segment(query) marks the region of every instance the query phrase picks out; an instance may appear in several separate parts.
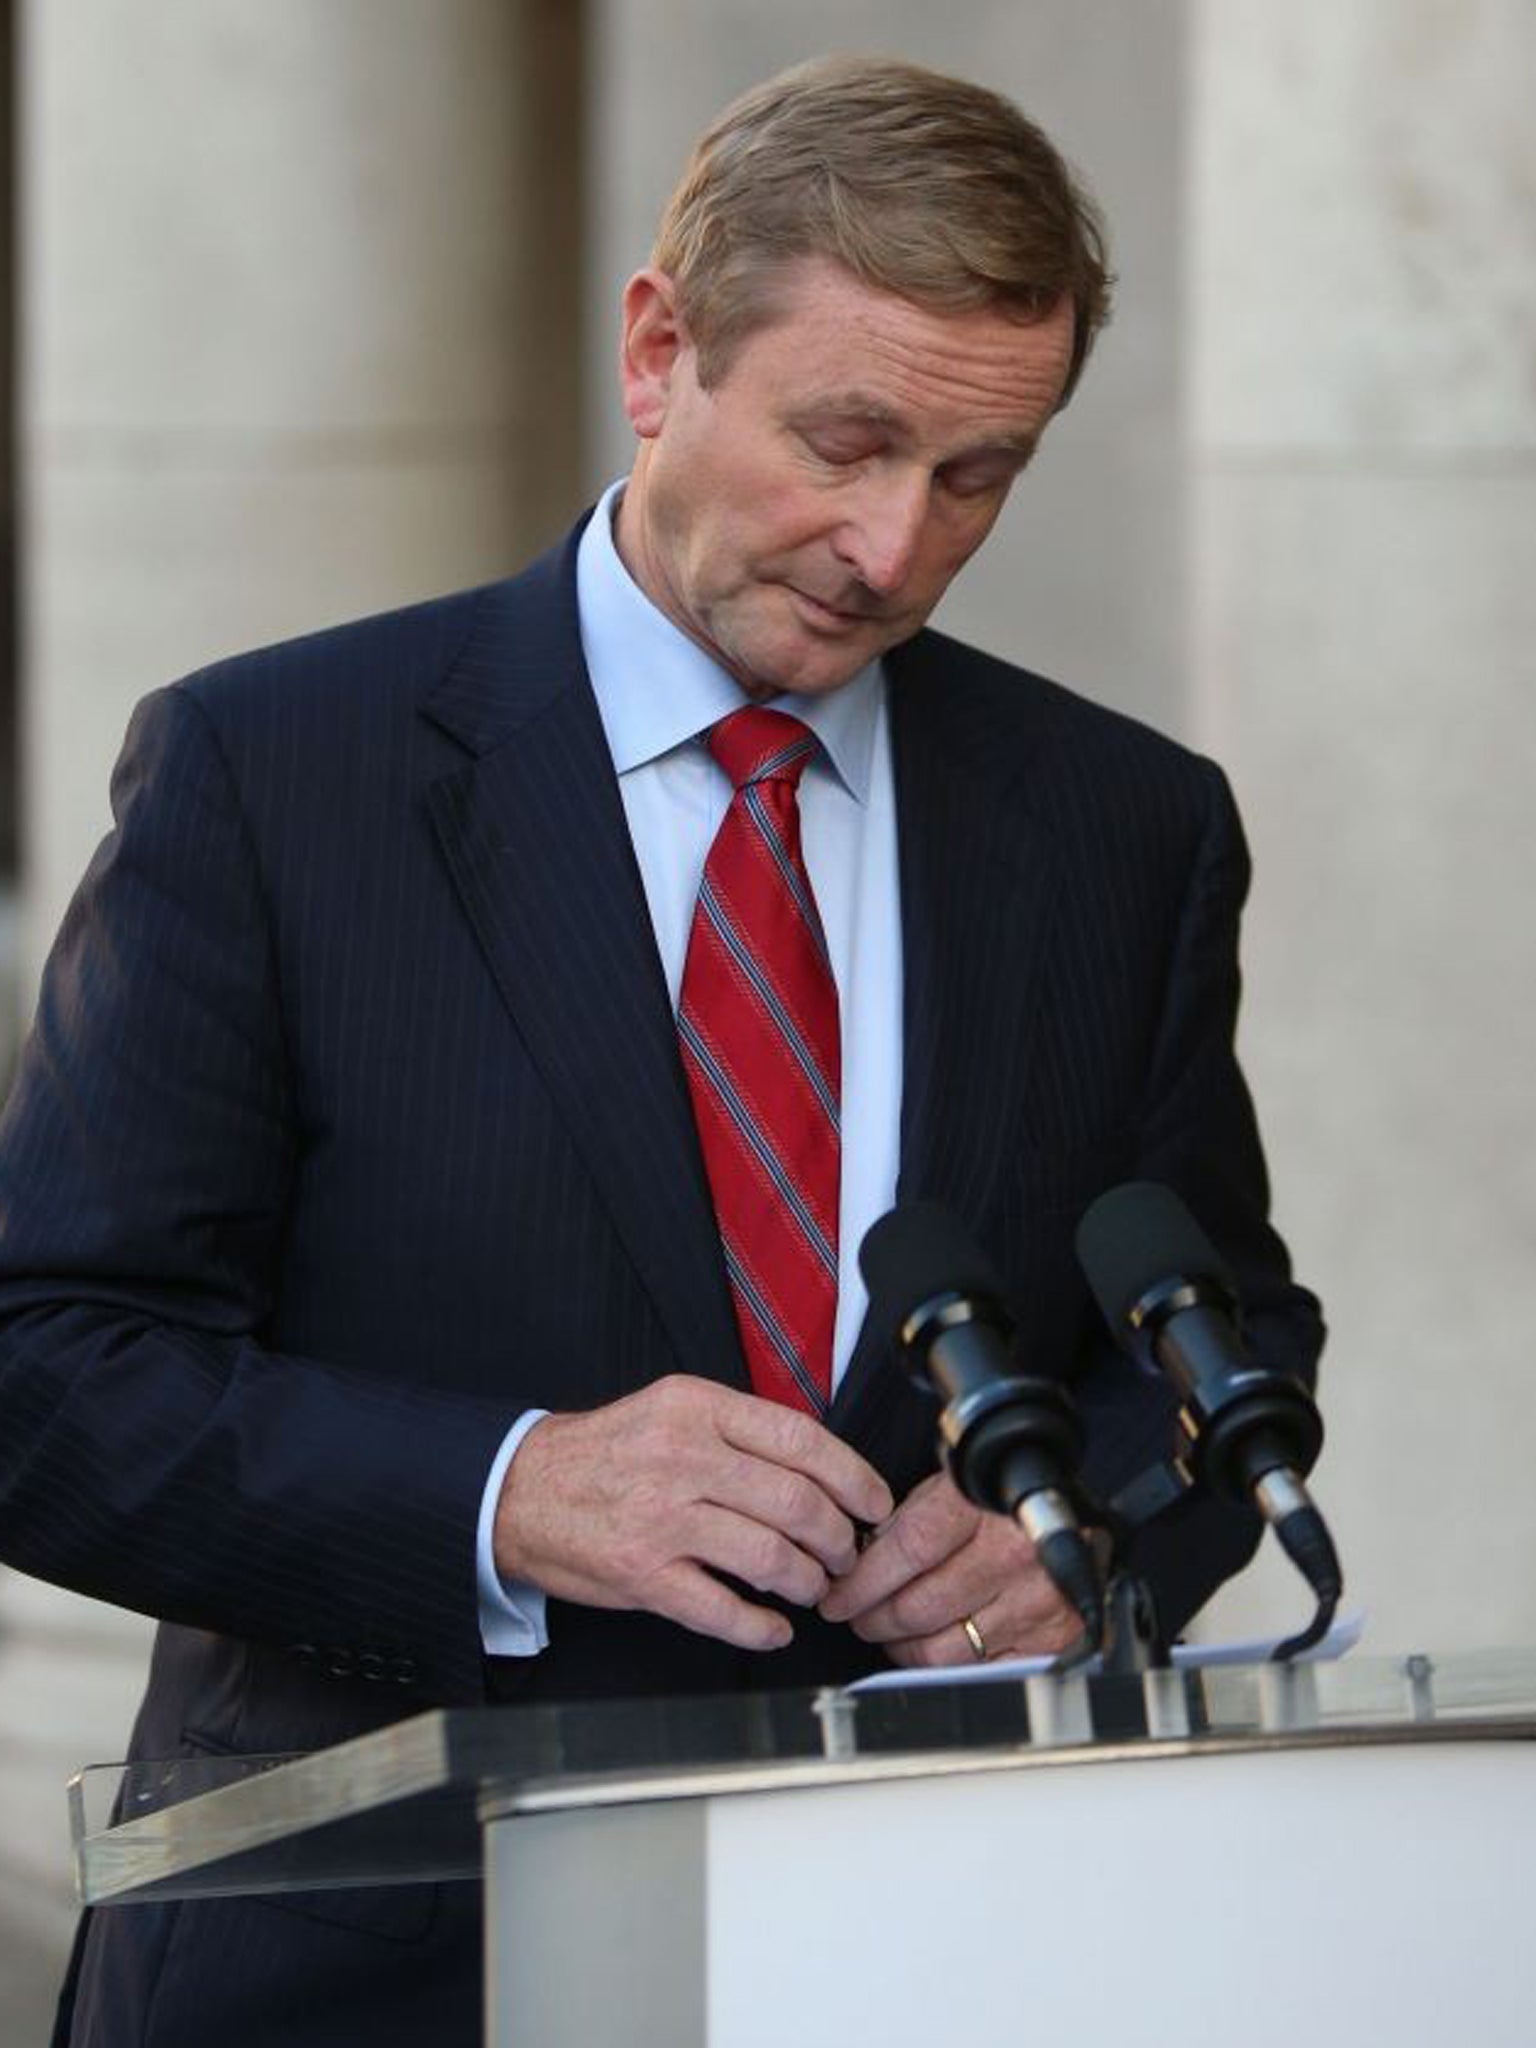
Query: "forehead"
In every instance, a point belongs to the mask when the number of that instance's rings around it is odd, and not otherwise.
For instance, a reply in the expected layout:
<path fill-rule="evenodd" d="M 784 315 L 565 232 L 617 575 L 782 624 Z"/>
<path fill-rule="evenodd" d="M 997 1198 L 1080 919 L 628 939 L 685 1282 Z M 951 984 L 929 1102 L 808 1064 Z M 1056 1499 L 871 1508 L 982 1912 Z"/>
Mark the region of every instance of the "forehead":
<path fill-rule="evenodd" d="M 826 259 L 807 259 L 786 270 L 774 319 L 745 338 L 722 382 L 790 414 L 823 409 L 875 418 L 920 432 L 1000 435 L 1030 440 L 1041 430 L 1059 402 L 1071 359 L 1074 313 L 1066 300 L 1045 315 L 1027 319 L 996 306 L 955 312 L 935 310 L 870 286 Z"/>

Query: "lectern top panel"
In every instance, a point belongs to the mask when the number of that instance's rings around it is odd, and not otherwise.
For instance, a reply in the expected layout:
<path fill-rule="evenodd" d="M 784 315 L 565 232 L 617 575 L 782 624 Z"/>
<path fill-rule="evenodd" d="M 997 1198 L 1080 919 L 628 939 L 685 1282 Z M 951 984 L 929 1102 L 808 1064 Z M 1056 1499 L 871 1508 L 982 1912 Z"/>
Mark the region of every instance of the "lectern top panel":
<path fill-rule="evenodd" d="M 86 1903 L 478 1876 L 480 1822 L 488 1815 L 887 1778 L 1101 1763 L 1164 1753 L 1214 1755 L 1237 1748 L 1536 1736 L 1536 1650 L 1445 1657 L 1361 1658 L 1319 1664 L 1227 1666 L 1116 1677 L 1000 1677 L 863 1692 L 797 1692 L 432 1712 L 326 1751 L 295 1757 L 173 1759 L 85 1770 L 70 1786 L 78 1890 Z"/>

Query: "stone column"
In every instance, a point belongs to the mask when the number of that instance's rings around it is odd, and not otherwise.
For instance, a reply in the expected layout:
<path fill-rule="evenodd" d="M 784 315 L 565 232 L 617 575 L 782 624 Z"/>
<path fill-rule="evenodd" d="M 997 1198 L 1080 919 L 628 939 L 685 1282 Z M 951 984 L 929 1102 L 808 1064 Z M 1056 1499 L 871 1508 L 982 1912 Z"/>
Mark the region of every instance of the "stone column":
<path fill-rule="evenodd" d="M 560 525 L 575 501 L 572 206 L 579 200 L 579 9 L 492 0 L 267 0 L 258 8 L 237 0 L 35 0 L 25 11 L 21 85 L 24 179 L 22 454 L 24 469 L 27 952 L 34 967 L 105 817 L 106 776 L 130 706 L 143 692 L 219 654 L 503 573 Z"/>
<path fill-rule="evenodd" d="M 1536 67 L 1536 9 L 1517 0 L 1200 1 L 1194 8 L 1193 220 L 1200 733 L 1232 768 L 1258 857 L 1249 933 L 1247 1059 L 1265 1111 L 1280 1215 L 1331 1313 L 1325 1401 L 1332 1439 L 1317 1478 L 1378 1647 L 1456 1647 L 1536 1638 L 1536 1499 L 1530 1483 L 1533 1401 L 1526 1303 L 1536 1234 L 1536 826 L 1536 131 L 1528 105 Z M 1283 1623 L 1298 1613 L 1300 1588 L 1275 1565 L 1225 1598 L 1222 1617 Z"/>
<path fill-rule="evenodd" d="M 19 77 L 23 319 L 20 430 L 25 666 L 23 1007 L 69 892 L 107 823 L 107 775 L 135 699 L 222 653 L 504 573 L 560 529 L 577 499 L 581 6 L 540 0 L 230 0 L 32 0 L 23 7 Z M 148 1625 L 0 1573 L 0 2034 L 42 2039 L 31 2018 L 56 1983 L 70 1912 L 63 1779 L 83 1759 L 122 1753 Z"/>

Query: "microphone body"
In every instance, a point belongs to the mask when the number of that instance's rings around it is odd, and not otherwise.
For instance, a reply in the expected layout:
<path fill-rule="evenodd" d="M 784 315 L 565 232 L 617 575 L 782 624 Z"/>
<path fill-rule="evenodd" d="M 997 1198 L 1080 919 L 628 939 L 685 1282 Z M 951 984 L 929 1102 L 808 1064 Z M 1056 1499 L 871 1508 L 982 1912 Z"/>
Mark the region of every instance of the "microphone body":
<path fill-rule="evenodd" d="M 1282 1465 L 1304 1476 L 1315 1463 L 1324 1439 L 1320 1415 L 1305 1388 L 1289 1376 L 1253 1364 L 1235 1319 L 1236 1300 L 1219 1278 L 1181 1273 L 1145 1289 L 1126 1314 L 1130 1329 L 1143 1338 L 1195 1420 L 1197 1455 L 1204 1479 L 1220 1496 L 1244 1501 L 1267 1472 Z M 1213 1250 L 1208 1257 L 1222 1273 Z"/>
<path fill-rule="evenodd" d="M 1255 1363 L 1237 1326 L 1237 1289 L 1223 1261 L 1177 1195 L 1156 1183 L 1129 1183 L 1100 1197 L 1085 1214 L 1077 1234 L 1078 1258 L 1110 1330 L 1133 1357 L 1162 1369 L 1180 1394 L 1195 1476 L 1222 1498 L 1256 1505 L 1330 1616 L 1342 1590 L 1342 1576 L 1330 1535 L 1303 1482 L 1323 1446 L 1323 1424 L 1308 1389 L 1296 1377 Z"/>
<path fill-rule="evenodd" d="M 1103 1632 L 1103 1605 L 1098 1568 L 1079 1522 L 1074 1474 L 1082 1451 L 1082 1428 L 1064 1389 L 1053 1381 L 1019 1372 L 1011 1353 L 1012 1324 L 1001 1303 L 1002 1288 L 959 1222 L 936 1205 L 923 1203 L 892 1210 L 871 1228 L 859 1254 L 876 1326 L 884 1329 L 914 1377 L 936 1395 L 941 1405 L 938 1426 L 942 1459 L 959 1490 L 978 1507 L 1010 1516 L 1032 1537 L 1043 1567 L 1097 1642 Z"/>

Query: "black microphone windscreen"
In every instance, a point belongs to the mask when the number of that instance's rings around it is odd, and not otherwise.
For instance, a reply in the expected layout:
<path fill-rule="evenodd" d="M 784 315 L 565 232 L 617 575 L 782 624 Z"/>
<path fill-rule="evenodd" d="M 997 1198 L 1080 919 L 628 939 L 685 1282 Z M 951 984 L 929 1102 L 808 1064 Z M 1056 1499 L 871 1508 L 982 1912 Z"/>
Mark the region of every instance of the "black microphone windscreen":
<path fill-rule="evenodd" d="M 1151 1289 L 1176 1276 L 1214 1281 L 1235 1298 L 1236 1286 L 1223 1260 L 1180 1198 L 1166 1186 L 1149 1182 L 1128 1182 L 1095 1200 L 1083 1217 L 1075 1237 L 1078 1259 L 1099 1306 L 1112 1329 L 1121 1329 L 1134 1305 Z"/>
<path fill-rule="evenodd" d="M 932 1202 L 917 1202 L 891 1209 L 870 1228 L 860 1245 L 859 1264 L 869 1294 L 872 1323 L 886 1341 L 897 1342 L 903 1322 L 922 1304 L 946 1292 L 1001 1301 L 1004 1293 L 995 1271 L 964 1225 L 946 1209 Z"/>

